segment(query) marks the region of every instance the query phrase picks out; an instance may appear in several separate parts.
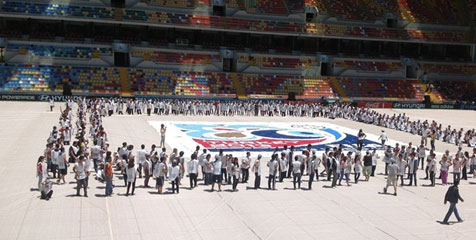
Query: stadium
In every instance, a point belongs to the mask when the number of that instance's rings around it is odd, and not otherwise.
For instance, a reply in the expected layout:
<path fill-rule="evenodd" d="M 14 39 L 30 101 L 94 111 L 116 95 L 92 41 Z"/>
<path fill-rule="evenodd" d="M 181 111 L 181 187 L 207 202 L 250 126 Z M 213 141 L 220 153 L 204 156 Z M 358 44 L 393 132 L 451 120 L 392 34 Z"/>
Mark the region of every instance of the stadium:
<path fill-rule="evenodd" d="M 0 150 L 0 170 L 4 193 L 0 197 L 0 235 L 2 239 L 346 239 L 470 239 L 476 234 L 475 181 L 476 174 L 476 2 L 472 0 L 40 0 L 1 0 L 0 5 Z M 444 220 L 448 205 L 442 205 L 458 185 L 462 199 L 457 206 L 461 214 Z M 162 144 L 165 149 L 164 173 L 155 171 L 161 163 Z M 366 182 L 364 167 L 373 167 L 375 172 Z M 363 165 L 367 152 L 372 152 L 372 165 Z M 204 148 L 209 152 L 211 160 L 198 157 Z M 398 184 L 393 180 L 393 165 L 398 166 Z M 209 182 L 224 183 L 218 193 Z M 248 151 L 252 165 L 245 168 Z M 456 204 L 449 199 L 451 212 Z M 129 183 L 134 185 L 129 196 Z"/>

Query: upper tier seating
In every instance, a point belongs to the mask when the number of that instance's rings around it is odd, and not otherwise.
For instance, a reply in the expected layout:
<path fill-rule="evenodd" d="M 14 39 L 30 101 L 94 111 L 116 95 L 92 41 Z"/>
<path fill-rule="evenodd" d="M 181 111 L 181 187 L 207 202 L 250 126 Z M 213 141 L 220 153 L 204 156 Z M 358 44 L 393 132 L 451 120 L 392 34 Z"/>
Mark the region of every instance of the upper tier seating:
<path fill-rule="evenodd" d="M 301 58 L 293 58 L 277 57 L 257 56 L 249 57 L 245 55 L 239 55 L 239 61 L 248 63 L 250 65 L 255 65 L 261 68 L 278 68 L 283 69 L 281 68 L 294 69 L 303 69 L 310 68 L 311 65 L 317 64 L 317 59 L 305 57 Z"/>
<path fill-rule="evenodd" d="M 218 96 L 235 96 L 236 92 L 233 86 L 231 78 L 227 73 L 209 73 L 187 72 L 167 70 L 149 69 L 129 69 L 129 75 L 131 84 L 131 88 L 136 94 L 153 95 L 166 95 L 189 96 L 201 97 Z"/>
<path fill-rule="evenodd" d="M 170 7 L 183 8 L 192 8 L 196 7 L 195 1 L 193 0 L 144 0 L 145 3 L 149 5 L 156 6 Z"/>
<path fill-rule="evenodd" d="M 438 92 L 441 96 L 443 100 L 450 101 L 476 101 L 476 94 L 475 96 L 476 89 L 476 83 L 473 81 L 432 81 L 434 88 L 433 92 Z"/>
<path fill-rule="evenodd" d="M 288 11 L 286 6 L 284 0 L 244 0 L 247 11 L 247 12 L 252 13 L 274 14 L 281 15 L 287 15 Z"/>
<path fill-rule="evenodd" d="M 319 12 L 349 20 L 358 21 L 369 21 L 373 22 L 378 19 L 383 19 L 386 13 L 392 13 L 397 17 L 412 22 L 448 25 L 468 25 L 469 23 L 465 21 L 463 6 L 459 6 L 459 1 L 451 0 L 305 0 L 306 6 L 313 6 L 317 8 Z"/>
<path fill-rule="evenodd" d="M 451 64 L 429 64 L 425 63 L 420 66 L 424 69 L 423 70 L 429 73 L 452 74 L 467 75 L 472 75 L 476 74 L 476 65 L 471 65 Z"/>
<path fill-rule="evenodd" d="M 341 60 L 335 62 L 335 66 L 337 67 L 341 67 L 346 70 L 352 70 L 368 72 L 389 72 L 396 71 L 404 66 L 402 64 L 401 62 L 383 62 L 369 61 L 347 60 Z"/>
<path fill-rule="evenodd" d="M 376 100 L 399 101 L 422 101 L 423 99 L 425 89 L 421 89 L 420 84 L 415 80 L 378 79 L 358 78 L 337 78 L 337 79 L 347 96 L 355 100 Z"/>
<path fill-rule="evenodd" d="M 150 60 L 154 62 L 161 63 L 169 63 L 192 64 L 200 64 L 198 65 L 210 64 L 213 62 L 219 62 L 221 58 L 219 54 L 212 54 L 190 53 L 180 53 L 174 52 L 158 51 L 139 49 L 134 49 L 132 52 L 132 56 L 144 58 L 144 60 Z"/>
<path fill-rule="evenodd" d="M 62 58 L 88 58 L 99 57 L 99 55 L 112 55 L 112 49 L 100 47 L 101 48 L 93 47 L 74 46 L 52 45 L 26 44 L 20 43 L 8 43 L 7 49 L 17 51 L 21 54 L 26 54 L 38 56 L 48 56 Z"/>
<path fill-rule="evenodd" d="M 300 95 L 301 98 L 306 99 L 317 99 L 321 97 L 330 98 L 334 99 L 337 98 L 337 95 L 332 88 L 330 82 L 330 80 L 326 78 L 309 78 L 305 77 L 304 80 L 303 91 Z"/>
<path fill-rule="evenodd" d="M 430 31 L 366 27 L 322 24 L 320 23 L 299 23 L 283 21 L 267 20 L 260 20 L 228 17 L 226 18 L 215 16 L 201 16 L 193 14 L 159 12 L 148 10 L 121 10 L 116 14 L 114 10 L 110 8 L 92 7 L 72 6 L 43 3 L 30 3 L 5 1 L 0 10 L 5 12 L 67 17 L 79 17 L 110 20 L 114 20 L 119 17 L 126 21 L 137 21 L 153 23 L 187 25 L 209 27 L 223 29 L 276 32 L 286 32 L 297 33 L 318 34 L 334 36 L 344 36 L 365 37 L 404 40 L 422 40 L 462 42 L 471 42 L 472 37 L 471 33 L 443 31 Z"/>
<path fill-rule="evenodd" d="M 2 66 L 0 72 L 0 90 L 11 91 L 53 92 L 61 92 L 63 79 L 71 83 L 73 93 L 87 93 L 114 94 L 118 93 L 120 89 L 119 78 L 119 72 L 117 68 L 99 67 L 81 67 L 61 66 L 10 65 L 6 66 Z"/>

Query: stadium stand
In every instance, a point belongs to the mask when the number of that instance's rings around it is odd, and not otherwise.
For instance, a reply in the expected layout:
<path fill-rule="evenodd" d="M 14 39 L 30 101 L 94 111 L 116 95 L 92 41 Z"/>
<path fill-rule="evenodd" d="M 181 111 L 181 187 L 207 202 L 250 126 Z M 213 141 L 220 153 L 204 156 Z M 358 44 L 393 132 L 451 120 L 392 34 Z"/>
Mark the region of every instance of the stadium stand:
<path fill-rule="evenodd" d="M 0 89 L 6 91 L 20 91 L 43 92 L 61 92 L 63 80 L 70 81 L 73 93 L 91 94 L 89 93 L 108 94 L 116 94 L 120 92 L 119 75 L 118 68 L 102 67 L 74 67 L 70 66 L 20 65 L 8 65 L 2 67 L 0 73 Z"/>
<path fill-rule="evenodd" d="M 210 64 L 213 62 L 219 62 L 221 57 L 217 54 L 188 53 L 169 52 L 165 51 L 159 51 L 140 49 L 133 49 L 132 56 L 144 58 L 142 59 L 146 60 L 150 60 L 157 63 L 169 63 L 176 64 L 174 63 L 187 64 L 197 64 L 199 65 Z"/>
<path fill-rule="evenodd" d="M 370 101 L 374 100 L 383 101 L 381 100 L 390 101 L 422 101 L 423 99 L 425 89 L 421 89 L 417 80 L 382 79 L 356 78 L 338 78 L 338 80 L 345 92 L 347 96 L 354 100 L 361 100 Z"/>
<path fill-rule="evenodd" d="M 475 75 L 476 73 L 476 65 L 472 65 L 452 64 L 437 64 L 423 63 L 425 64 L 421 64 L 421 66 L 426 72 L 431 73 L 449 74 L 460 75 Z"/>
<path fill-rule="evenodd" d="M 20 54 L 24 55 L 47 56 L 61 58 L 90 58 L 97 57 L 100 55 L 112 55 L 112 49 L 105 47 L 91 47 L 77 46 L 55 45 L 26 44 L 22 43 L 9 43 L 6 49 L 16 51 Z"/>
<path fill-rule="evenodd" d="M 245 0 L 245 4 L 247 12 L 252 13 L 273 14 L 280 15 L 289 15 L 286 4 L 283 0 Z"/>
<path fill-rule="evenodd" d="M 196 7 L 196 1 L 194 0 L 145 0 L 144 2 L 149 5 L 154 6 L 170 7 L 181 8 L 192 8 Z"/>
<path fill-rule="evenodd" d="M 389 72 L 396 71 L 402 68 L 403 66 L 401 62 L 393 62 L 373 61 L 369 61 L 349 60 L 339 60 L 335 62 L 335 66 L 337 67 L 341 67 L 345 70 L 353 70 L 367 72 Z"/>
<path fill-rule="evenodd" d="M 289 57 L 283 57 L 261 56 L 259 55 L 257 56 L 239 55 L 239 62 L 247 63 L 252 66 L 257 66 L 261 68 L 269 68 L 292 69 L 304 69 L 309 68 L 313 65 L 317 64 L 316 58 L 304 57 L 300 58 L 296 57 L 295 58 Z"/>

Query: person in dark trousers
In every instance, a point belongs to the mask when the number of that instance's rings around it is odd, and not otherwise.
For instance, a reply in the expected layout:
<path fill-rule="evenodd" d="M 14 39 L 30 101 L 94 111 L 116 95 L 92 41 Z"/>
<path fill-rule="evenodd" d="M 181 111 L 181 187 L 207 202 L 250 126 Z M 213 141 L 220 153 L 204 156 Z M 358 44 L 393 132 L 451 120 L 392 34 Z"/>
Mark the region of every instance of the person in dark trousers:
<path fill-rule="evenodd" d="M 260 153 L 257 157 L 257 159 L 253 165 L 252 170 L 254 173 L 255 174 L 254 189 L 258 189 L 260 188 L 261 176 L 261 166 L 260 161 L 262 157 L 262 156 Z"/>
<path fill-rule="evenodd" d="M 41 193 L 40 199 L 43 199 L 48 201 L 52 196 L 53 192 L 52 187 L 52 182 L 48 179 L 47 179 L 41 183 L 40 191 Z"/>
<path fill-rule="evenodd" d="M 293 146 L 291 146 L 290 151 L 288 155 L 288 164 L 289 164 L 287 177 L 290 178 L 292 173 L 293 173 L 293 165 L 294 155 L 295 147 Z"/>
<path fill-rule="evenodd" d="M 450 186 L 445 196 L 444 203 L 445 204 L 450 201 L 450 206 L 448 211 L 442 223 L 443 224 L 449 224 L 448 221 L 451 215 L 454 213 L 458 221 L 459 222 L 463 222 L 463 221 L 459 215 L 456 205 L 459 199 L 462 202 L 464 202 L 463 198 L 459 195 L 459 189 L 458 187 L 459 183 L 459 179 L 455 181 L 453 186 Z"/>

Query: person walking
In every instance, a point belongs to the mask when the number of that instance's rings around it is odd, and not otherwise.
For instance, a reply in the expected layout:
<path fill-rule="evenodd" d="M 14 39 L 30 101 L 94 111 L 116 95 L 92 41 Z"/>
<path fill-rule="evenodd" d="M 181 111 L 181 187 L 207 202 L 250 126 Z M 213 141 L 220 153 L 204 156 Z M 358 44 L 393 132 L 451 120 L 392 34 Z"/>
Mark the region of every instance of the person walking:
<path fill-rule="evenodd" d="M 394 195 L 397 196 L 397 176 L 398 170 L 399 168 L 394 159 L 391 159 L 387 168 L 387 182 L 386 187 L 383 189 L 386 194 L 389 186 L 393 186 L 394 190 Z"/>
<path fill-rule="evenodd" d="M 448 220 L 454 212 L 456 218 L 457 218 L 458 222 L 463 222 L 463 220 L 459 215 L 459 213 L 456 205 L 459 199 L 462 202 L 464 202 L 463 198 L 460 195 L 458 186 L 460 182 L 459 179 L 455 180 L 454 185 L 449 187 L 446 194 L 445 195 L 444 204 L 446 205 L 447 202 L 450 202 L 450 206 L 444 220 L 440 223 L 448 225 L 449 224 Z"/>

